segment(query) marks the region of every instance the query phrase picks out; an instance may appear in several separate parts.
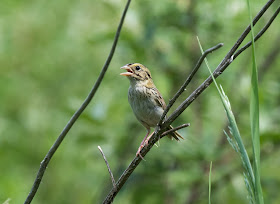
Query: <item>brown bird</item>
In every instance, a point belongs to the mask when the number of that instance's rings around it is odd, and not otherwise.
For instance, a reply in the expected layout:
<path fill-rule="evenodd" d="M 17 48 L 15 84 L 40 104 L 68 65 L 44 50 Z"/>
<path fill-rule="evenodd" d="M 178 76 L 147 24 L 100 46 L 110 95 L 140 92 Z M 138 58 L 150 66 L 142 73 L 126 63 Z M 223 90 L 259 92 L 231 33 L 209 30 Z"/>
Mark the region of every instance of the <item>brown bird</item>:
<path fill-rule="evenodd" d="M 154 84 L 152 78 L 151 73 L 148 68 L 143 65 L 139 63 L 131 63 L 133 64 L 128 64 L 120 68 L 128 71 L 119 75 L 126 76 L 130 81 L 130 86 L 128 92 L 128 100 L 133 111 L 136 117 L 147 130 L 147 134 L 141 143 L 135 156 L 139 155 L 143 159 L 140 152 L 146 143 L 147 145 L 150 138 L 153 133 L 148 137 L 149 133 L 150 133 L 151 127 L 155 127 L 159 121 L 163 113 L 166 106 L 165 102 L 162 96 Z M 173 138 L 179 142 L 179 138 L 185 139 L 176 131 L 167 136 L 171 139 Z M 170 125 L 168 129 L 173 129 Z"/>

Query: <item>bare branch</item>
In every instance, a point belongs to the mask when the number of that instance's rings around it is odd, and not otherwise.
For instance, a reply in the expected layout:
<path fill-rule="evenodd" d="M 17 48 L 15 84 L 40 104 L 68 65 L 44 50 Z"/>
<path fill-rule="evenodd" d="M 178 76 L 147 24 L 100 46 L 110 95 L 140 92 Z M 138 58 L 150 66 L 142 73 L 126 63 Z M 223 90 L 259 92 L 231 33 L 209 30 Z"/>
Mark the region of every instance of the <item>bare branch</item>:
<path fill-rule="evenodd" d="M 162 118 L 161 120 L 156 128 L 154 133 L 150 139 L 149 144 L 143 147 L 140 153 L 143 157 L 147 154 L 158 139 L 158 137 L 162 134 L 164 129 L 170 125 L 193 101 L 212 83 L 212 79 L 210 75 L 182 104 L 162 123 Z M 127 168 L 123 173 L 119 179 L 116 184 L 116 188 L 111 189 L 111 190 L 103 202 L 104 204 L 111 203 L 114 198 L 117 194 L 138 165 L 143 160 L 138 156 L 133 159 L 133 160 Z M 249 24 L 243 33 L 242 33 L 240 37 L 218 66 L 213 74 L 215 78 L 222 74 L 225 69 L 229 66 L 235 58 L 233 58 L 233 55 L 250 31 L 251 28 Z M 253 25 L 255 25 L 265 12 L 275 0 L 269 0 L 261 10 L 255 17 L 253 21 Z M 181 94 L 175 94 L 174 98 L 178 98 Z M 185 87 L 182 88 L 183 92 Z M 167 108 L 170 105 L 168 104 Z M 168 112 L 166 111 L 165 115 Z M 186 82 L 186 80 L 184 84 L 188 82 Z M 172 106 L 171 104 L 169 108 Z"/>
<path fill-rule="evenodd" d="M 259 39 L 270 26 L 277 16 L 279 14 L 280 10 L 280 5 L 278 8 L 270 19 L 267 23 L 256 36 L 255 35 L 254 42 L 255 42 Z M 251 40 L 250 42 L 249 42 L 237 51 L 236 52 L 233 56 L 233 60 L 234 59 L 245 50 L 250 46 L 251 46 L 252 42 Z"/>
<path fill-rule="evenodd" d="M 161 134 L 160 138 L 161 138 L 171 133 L 183 128 L 191 126 L 190 125 L 190 123 L 186 123 L 188 124 L 183 124 L 177 127 L 176 127 L 164 132 L 164 133 Z"/>
<path fill-rule="evenodd" d="M 169 102 L 158 124 L 161 124 L 167 113 L 173 105 L 175 102 L 184 91 L 187 86 L 191 81 L 194 76 L 200 67 L 207 55 L 218 49 L 222 47 L 223 45 L 224 44 L 220 43 L 219 44 L 211 48 L 207 49 L 199 59 L 197 63 L 194 68 L 190 74 L 187 79 L 181 87 Z"/>
<path fill-rule="evenodd" d="M 249 24 L 239 38 L 225 57 L 219 65 L 215 71 L 221 68 L 229 60 L 236 51 L 243 41 L 250 31 L 251 29 L 251 25 Z M 255 17 L 253 20 L 253 26 L 255 26 L 255 25 L 275 0 L 268 0 L 268 1 L 260 11 Z M 211 75 L 210 78 L 212 78 Z"/>
<path fill-rule="evenodd" d="M 106 158 L 104 153 L 103 152 L 102 148 L 99 146 L 98 147 L 98 148 L 102 155 L 108 169 L 112 182 L 114 188 L 116 187 L 115 178 L 114 180 L 113 174 L 111 170 L 108 162 Z"/>
<path fill-rule="evenodd" d="M 27 204 L 31 203 L 40 185 L 43 176 L 47 166 L 51 159 L 54 154 L 71 128 L 82 113 L 84 110 L 88 105 L 94 96 L 101 83 L 106 72 L 108 68 L 115 51 L 116 47 L 120 34 L 125 17 L 131 0 L 127 0 L 127 2 L 124 10 L 119 24 L 116 32 L 112 47 L 105 63 L 96 82 L 90 92 L 81 106 L 74 114 L 69 121 L 62 131 L 61 133 L 53 145 L 50 149 L 41 163 L 36 178 L 29 194 L 26 199 L 24 203 Z"/>

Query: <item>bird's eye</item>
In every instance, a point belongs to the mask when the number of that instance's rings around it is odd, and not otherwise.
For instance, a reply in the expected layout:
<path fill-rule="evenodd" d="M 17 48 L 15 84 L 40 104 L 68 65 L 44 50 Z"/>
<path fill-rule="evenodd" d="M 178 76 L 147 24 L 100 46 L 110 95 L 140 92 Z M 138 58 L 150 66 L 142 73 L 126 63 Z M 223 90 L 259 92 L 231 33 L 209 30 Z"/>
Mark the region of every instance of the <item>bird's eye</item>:
<path fill-rule="evenodd" d="M 135 68 L 137 71 L 141 70 L 140 66 L 136 66 Z"/>

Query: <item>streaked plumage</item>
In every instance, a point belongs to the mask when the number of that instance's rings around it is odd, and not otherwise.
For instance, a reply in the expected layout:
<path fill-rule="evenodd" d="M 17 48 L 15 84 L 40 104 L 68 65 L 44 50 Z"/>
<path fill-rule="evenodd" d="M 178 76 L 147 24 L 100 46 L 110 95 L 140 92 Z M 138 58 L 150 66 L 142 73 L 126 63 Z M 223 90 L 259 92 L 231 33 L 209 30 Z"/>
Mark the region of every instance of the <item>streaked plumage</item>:
<path fill-rule="evenodd" d="M 127 76 L 130 81 L 130 85 L 128 93 L 128 100 L 133 111 L 136 117 L 147 130 L 148 131 L 139 148 L 136 155 L 138 155 L 142 158 L 140 152 L 145 143 L 148 144 L 149 137 L 147 138 L 150 132 L 150 128 L 156 126 L 158 122 L 166 107 L 165 101 L 160 93 L 157 89 L 153 82 L 151 74 L 149 70 L 143 65 L 139 63 L 135 63 L 131 64 L 128 64 L 120 68 L 128 71 L 120 75 Z M 177 132 L 173 132 L 169 137 L 174 139 L 179 140 L 179 138 L 184 138 Z M 173 128 L 170 125 L 169 129 Z"/>

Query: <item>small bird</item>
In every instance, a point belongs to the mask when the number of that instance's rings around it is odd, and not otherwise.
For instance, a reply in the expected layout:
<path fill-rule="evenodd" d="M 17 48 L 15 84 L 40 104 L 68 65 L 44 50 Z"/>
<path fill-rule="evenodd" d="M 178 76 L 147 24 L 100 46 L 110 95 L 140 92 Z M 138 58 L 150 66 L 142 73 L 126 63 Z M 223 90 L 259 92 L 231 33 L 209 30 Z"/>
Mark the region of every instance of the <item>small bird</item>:
<path fill-rule="evenodd" d="M 162 96 L 154 84 L 152 78 L 151 73 L 148 68 L 143 65 L 139 63 L 130 63 L 120 68 L 128 71 L 120 74 L 120 75 L 125 76 L 130 80 L 130 86 L 128 92 L 128 100 L 133 111 L 136 117 L 147 130 L 147 134 L 141 143 L 135 156 L 139 155 L 143 159 L 140 153 L 145 144 L 147 145 L 150 138 L 153 133 L 148 137 L 149 133 L 150 133 L 151 127 L 155 127 L 159 121 L 163 113 L 166 106 L 165 102 Z M 179 142 L 179 138 L 185 139 L 176 131 L 167 136 L 171 139 L 173 138 Z M 172 129 L 171 125 L 168 129 Z"/>

